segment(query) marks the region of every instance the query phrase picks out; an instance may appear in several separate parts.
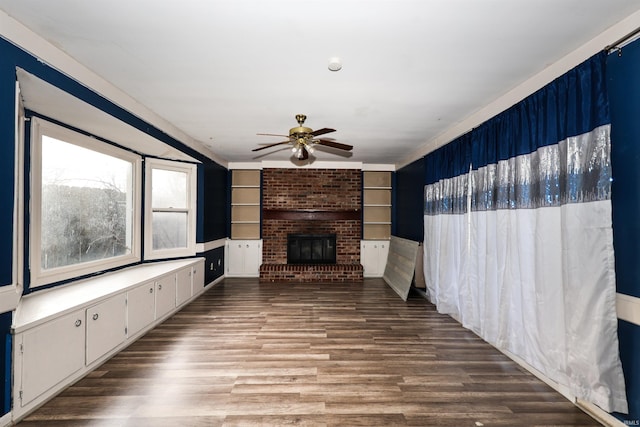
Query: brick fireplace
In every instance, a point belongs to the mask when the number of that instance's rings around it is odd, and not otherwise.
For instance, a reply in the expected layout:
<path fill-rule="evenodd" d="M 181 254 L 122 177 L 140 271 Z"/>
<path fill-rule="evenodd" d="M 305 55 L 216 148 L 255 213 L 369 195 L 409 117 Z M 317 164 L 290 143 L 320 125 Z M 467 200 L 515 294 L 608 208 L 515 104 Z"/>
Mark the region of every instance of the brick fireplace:
<path fill-rule="evenodd" d="M 263 190 L 262 209 L 263 263 L 260 268 L 260 282 L 293 281 L 302 282 L 315 281 L 336 282 L 361 281 L 363 271 L 360 259 L 361 217 L 361 171 L 354 169 L 264 169 L 262 186 Z M 322 235 L 336 234 L 336 264 L 287 264 L 287 238 L 288 234 Z"/>

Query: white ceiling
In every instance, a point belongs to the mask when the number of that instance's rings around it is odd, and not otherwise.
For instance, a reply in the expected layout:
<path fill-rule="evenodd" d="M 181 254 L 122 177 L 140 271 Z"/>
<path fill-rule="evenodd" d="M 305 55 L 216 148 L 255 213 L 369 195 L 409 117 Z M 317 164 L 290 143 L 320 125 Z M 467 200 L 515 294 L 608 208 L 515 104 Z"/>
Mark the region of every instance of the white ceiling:
<path fill-rule="evenodd" d="M 640 9 L 638 0 L 375 0 L 125 0 L 91 1 L 63 0 L 0 0 L 0 9 L 58 47 L 227 161 L 287 160 L 292 152 L 274 149 L 251 153 L 260 143 L 279 142 L 278 137 L 256 136 L 257 132 L 285 134 L 296 125 L 294 114 L 307 114 L 306 125 L 314 129 L 330 126 L 338 131 L 325 136 L 355 146 L 352 157 L 339 156 L 334 153 L 316 152 L 318 160 L 346 160 L 370 163 L 396 163 L 540 71 L 576 49 L 622 19 Z M 329 57 L 341 57 L 344 69 L 336 73 L 328 70 Z"/>

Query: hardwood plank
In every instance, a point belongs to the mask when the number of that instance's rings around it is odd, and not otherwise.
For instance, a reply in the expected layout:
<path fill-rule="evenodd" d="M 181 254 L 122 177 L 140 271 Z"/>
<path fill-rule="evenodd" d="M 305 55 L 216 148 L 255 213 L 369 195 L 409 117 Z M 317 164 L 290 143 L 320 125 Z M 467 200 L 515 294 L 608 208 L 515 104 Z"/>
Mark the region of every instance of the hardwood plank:
<path fill-rule="evenodd" d="M 599 424 L 570 402 L 449 317 L 441 315 L 422 297 L 411 294 L 405 303 L 380 279 L 368 279 L 361 283 L 328 284 L 258 283 L 258 279 L 226 279 L 104 364 L 28 416 L 18 426 L 196 426 L 375 426 L 379 425 L 450 426 L 532 426 L 547 425 L 592 426 Z"/>

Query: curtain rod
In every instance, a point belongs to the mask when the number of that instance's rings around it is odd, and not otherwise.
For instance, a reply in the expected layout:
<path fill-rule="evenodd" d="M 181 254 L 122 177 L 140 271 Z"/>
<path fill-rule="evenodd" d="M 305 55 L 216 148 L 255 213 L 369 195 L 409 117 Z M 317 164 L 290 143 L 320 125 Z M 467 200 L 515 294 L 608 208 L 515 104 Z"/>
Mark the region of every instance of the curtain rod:
<path fill-rule="evenodd" d="M 604 51 L 610 52 L 615 50 L 619 50 L 621 47 L 620 45 L 628 41 L 637 35 L 640 34 L 640 27 L 638 28 L 624 36 L 613 43 L 605 47 Z"/>

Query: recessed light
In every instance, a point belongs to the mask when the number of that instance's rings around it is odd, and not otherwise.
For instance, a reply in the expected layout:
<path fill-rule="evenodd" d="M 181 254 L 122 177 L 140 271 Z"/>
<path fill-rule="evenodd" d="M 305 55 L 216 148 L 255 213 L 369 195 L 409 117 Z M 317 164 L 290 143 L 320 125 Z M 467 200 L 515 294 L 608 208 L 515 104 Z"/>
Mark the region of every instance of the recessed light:
<path fill-rule="evenodd" d="M 341 70 L 342 66 L 341 59 L 337 57 L 333 57 L 329 59 L 328 69 L 331 71 L 335 72 Z"/>

